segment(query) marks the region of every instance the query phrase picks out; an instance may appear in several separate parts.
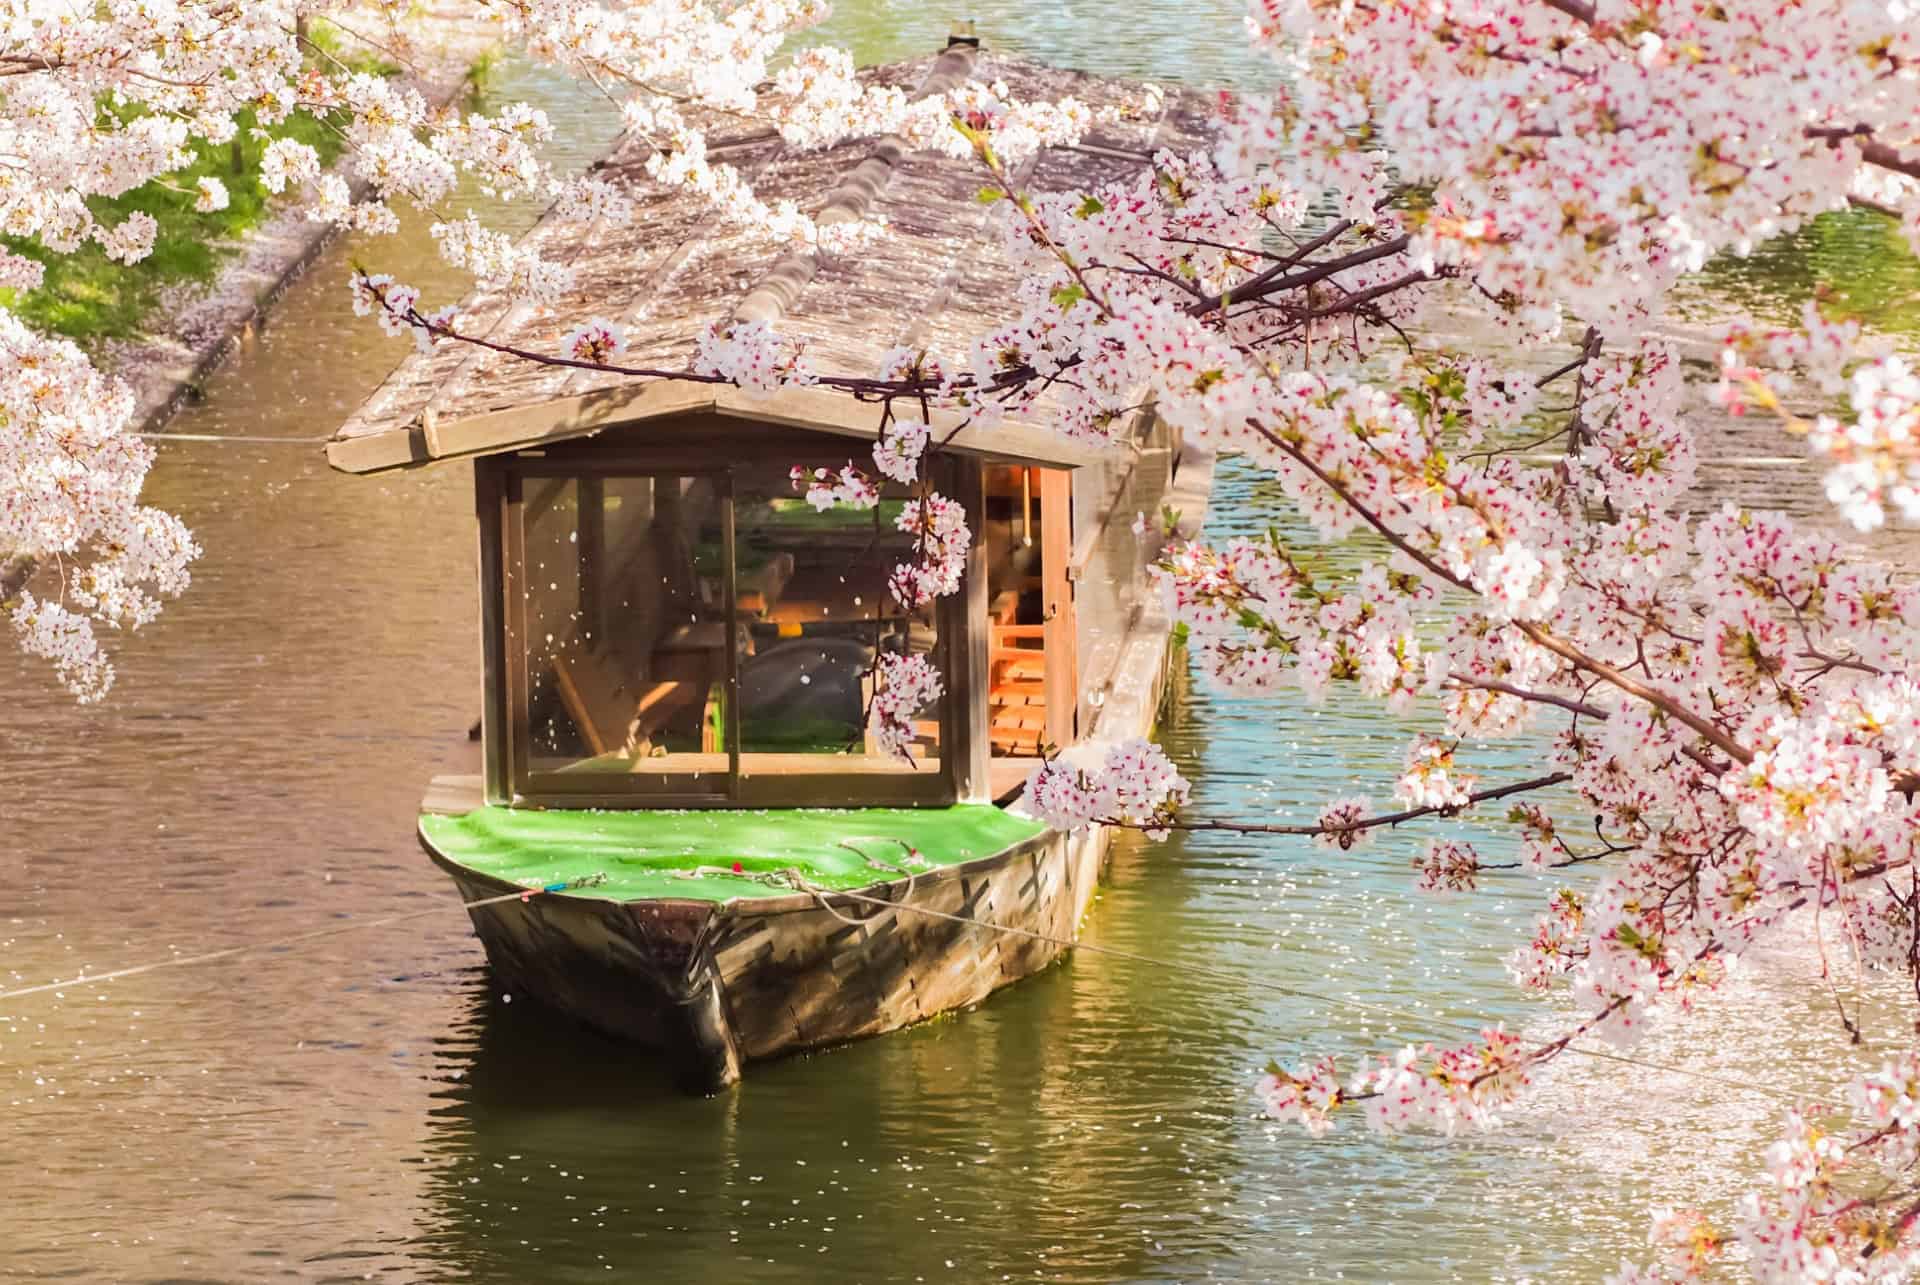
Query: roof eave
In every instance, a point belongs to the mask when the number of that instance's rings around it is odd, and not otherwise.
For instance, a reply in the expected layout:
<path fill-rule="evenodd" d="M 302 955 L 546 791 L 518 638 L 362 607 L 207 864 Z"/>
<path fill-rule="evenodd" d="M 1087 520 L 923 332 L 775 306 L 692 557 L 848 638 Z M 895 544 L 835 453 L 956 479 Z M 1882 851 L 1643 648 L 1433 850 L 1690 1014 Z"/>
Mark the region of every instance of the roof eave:
<path fill-rule="evenodd" d="M 422 421 L 374 433 L 336 438 L 327 446 L 329 465 L 340 471 L 363 475 L 501 453 L 595 435 L 609 429 L 674 416 L 702 413 L 872 441 L 877 439 L 881 418 L 879 407 L 824 388 L 786 387 L 767 395 L 752 395 L 732 386 L 657 380 L 448 420 L 438 420 L 429 412 Z M 1037 426 L 1007 423 L 993 428 L 961 427 L 962 418 L 951 412 L 935 412 L 932 426 L 935 438 L 948 449 L 997 462 L 1068 469 L 1095 462 L 1103 452 Z"/>

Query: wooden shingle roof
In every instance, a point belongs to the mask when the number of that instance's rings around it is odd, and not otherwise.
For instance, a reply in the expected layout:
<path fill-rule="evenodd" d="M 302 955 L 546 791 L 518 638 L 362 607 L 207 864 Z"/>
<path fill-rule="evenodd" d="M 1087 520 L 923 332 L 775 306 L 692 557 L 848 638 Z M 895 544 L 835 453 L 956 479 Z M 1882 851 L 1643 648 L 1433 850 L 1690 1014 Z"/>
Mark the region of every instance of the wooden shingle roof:
<path fill-rule="evenodd" d="M 1018 271 L 999 247 L 991 210 L 976 198 L 986 176 L 974 160 L 908 150 L 895 138 L 851 140 L 828 148 L 803 149 L 752 123 L 724 120 L 708 124 L 708 153 L 737 167 L 769 205 L 785 198 L 818 218 L 885 217 L 888 234 L 843 258 L 812 255 L 719 220 L 702 197 L 658 185 L 645 176 L 646 144 L 629 137 L 599 165 L 599 176 L 624 183 L 637 204 L 633 219 L 620 224 L 567 218 L 552 210 L 531 229 L 524 243 L 574 270 L 567 296 L 540 309 L 482 289 L 460 307 L 462 327 L 497 342 L 555 353 L 565 331 L 590 314 L 621 322 L 628 339 L 627 364 L 685 370 L 698 333 L 710 323 L 733 318 L 773 320 L 783 335 L 804 339 L 814 368 L 837 373 L 873 373 L 887 350 L 900 344 L 954 357 L 971 338 L 1014 317 Z M 334 467 L 363 474 L 547 443 L 660 417 L 705 413 L 871 438 L 880 418 L 874 407 L 827 388 L 795 388 L 757 399 L 724 385 L 652 381 L 533 363 L 465 344 L 446 343 L 407 357 L 341 428 L 327 449 Z M 961 44 L 934 56 L 867 69 L 865 80 L 931 94 L 967 78 L 1004 82 L 1015 97 L 1041 102 L 1073 96 L 1104 117 L 1077 145 L 1045 148 L 1021 167 L 1029 191 L 1079 190 L 1137 173 L 1159 149 L 1187 152 L 1209 145 L 1213 112 L 1202 93 L 1169 89 L 1148 112 L 1141 84 L 1046 66 Z M 1056 465 L 1084 463 L 1092 454 L 1044 428 L 1044 400 L 1026 422 L 963 431 L 952 446 L 995 458 Z"/>

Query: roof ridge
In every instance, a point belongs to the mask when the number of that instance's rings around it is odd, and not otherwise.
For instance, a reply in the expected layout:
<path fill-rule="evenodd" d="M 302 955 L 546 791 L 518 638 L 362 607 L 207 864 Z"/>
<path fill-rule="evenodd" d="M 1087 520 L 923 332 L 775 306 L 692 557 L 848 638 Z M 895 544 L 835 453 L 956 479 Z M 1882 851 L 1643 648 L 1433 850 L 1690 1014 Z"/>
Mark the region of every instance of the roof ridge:
<path fill-rule="evenodd" d="M 813 221 L 818 228 L 859 220 L 887 185 L 898 162 L 907 154 L 907 143 L 896 134 L 881 137 L 863 160 L 839 179 Z M 820 258 L 817 247 L 809 247 L 784 254 L 741 299 L 732 313 L 735 322 L 778 321 L 817 274 Z M 950 45 L 936 60 L 908 101 L 917 101 L 947 92 L 970 78 L 979 55 L 978 45 L 962 42 Z"/>

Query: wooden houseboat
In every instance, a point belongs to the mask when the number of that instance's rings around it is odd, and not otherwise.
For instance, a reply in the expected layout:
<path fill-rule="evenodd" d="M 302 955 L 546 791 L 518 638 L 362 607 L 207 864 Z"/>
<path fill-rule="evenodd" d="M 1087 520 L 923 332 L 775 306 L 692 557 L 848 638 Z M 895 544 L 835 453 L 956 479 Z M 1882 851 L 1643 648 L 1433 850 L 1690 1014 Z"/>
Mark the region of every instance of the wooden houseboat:
<path fill-rule="evenodd" d="M 408 357 L 328 445 L 332 465 L 358 475 L 470 460 L 478 516 L 483 668 L 481 775 L 435 779 L 423 803 L 419 840 L 475 907 L 470 914 L 502 987 L 663 1051 L 700 1091 L 733 1083 L 745 1063 L 880 1033 L 979 1001 L 1056 959 L 1086 913 L 1109 836 L 1056 833 L 1021 812 L 1018 796 L 1042 749 L 1126 739 L 1150 730 L 1166 673 L 1170 637 L 1131 521 L 1168 503 L 1196 521 L 1204 511 L 1213 465 L 1143 409 L 1116 448 L 1095 451 L 1048 430 L 1043 413 L 985 430 L 969 426 L 927 463 L 933 485 L 963 504 L 975 537 L 961 592 L 903 620 L 886 593 L 887 570 L 909 552 L 892 521 L 904 493 L 886 492 L 878 511 L 814 510 L 791 488 L 791 467 L 863 461 L 881 421 L 877 406 L 813 387 L 758 398 L 724 385 L 626 380 L 448 343 Z M 1010 316 L 1018 274 L 1000 252 L 975 165 L 878 139 L 807 151 L 744 123 L 713 123 L 709 150 L 748 174 L 765 200 L 791 199 L 825 219 L 885 215 L 889 236 L 845 261 L 768 245 L 718 223 L 698 200 L 647 185 L 642 144 L 622 144 L 599 168 L 614 181 L 630 175 L 640 216 L 620 227 L 547 216 L 528 235 L 540 252 L 573 266 L 572 295 L 546 314 L 480 293 L 461 307 L 463 324 L 507 345 L 555 352 L 559 317 L 609 316 L 627 328 L 629 362 L 683 369 L 700 326 L 721 317 L 775 320 L 825 370 L 871 371 L 895 345 L 946 352 Z M 1140 86 L 1005 58 L 959 40 L 938 56 L 871 69 L 872 80 L 931 94 L 975 76 L 1031 98 L 1076 97 L 1098 109 L 1150 102 L 1026 163 L 1021 178 L 1037 191 L 1083 188 L 1142 170 L 1157 150 L 1205 147 L 1210 106 L 1196 94 L 1142 95 Z M 910 761 L 875 752 L 863 714 L 878 649 L 928 654 L 946 693 L 920 715 Z M 566 884 L 569 889 L 501 902 L 501 893 Z"/>

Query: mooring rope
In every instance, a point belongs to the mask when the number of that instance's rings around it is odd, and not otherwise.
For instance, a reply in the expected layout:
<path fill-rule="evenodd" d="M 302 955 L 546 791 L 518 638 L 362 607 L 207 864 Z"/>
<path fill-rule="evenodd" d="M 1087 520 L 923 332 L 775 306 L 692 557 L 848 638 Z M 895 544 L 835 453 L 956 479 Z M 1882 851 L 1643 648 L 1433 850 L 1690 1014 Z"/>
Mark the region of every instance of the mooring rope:
<path fill-rule="evenodd" d="M 1110 957 L 1162 970 L 1184 972 L 1354 1011 L 1371 1013 L 1417 1024 L 1442 1025 L 1478 1036 L 1485 1025 L 1311 991 L 1255 975 L 1190 960 L 1169 959 L 942 911 L 851 891 L 829 889 L 807 880 L 792 868 L 771 872 L 752 872 L 703 866 L 681 874 L 686 878 L 713 876 L 748 879 L 768 886 L 789 888 L 812 896 L 821 909 L 848 926 L 868 926 L 873 919 L 852 919 L 838 913 L 825 899 L 833 897 L 1028 939 L 1065 949 Z M 126 978 L 159 970 L 214 962 L 260 951 L 275 950 L 357 930 L 376 928 L 446 913 L 446 904 L 371 920 L 356 920 L 264 942 L 252 943 L 0 992 L 2 1001 Z M 1684 1076 L 1725 1088 L 1755 1093 L 1782 1101 L 1817 1102 L 1815 1096 L 1577 1044 L 1567 1044 L 1564 1051 L 1595 1059 Z M 603 872 L 459 904 L 469 910 L 602 884 L 608 879 Z M 892 870 L 896 867 L 867 858 L 875 867 Z M 901 870 L 912 888 L 914 872 Z M 1527 1041 L 1535 1047 L 1545 1047 L 1545 1041 Z"/>
<path fill-rule="evenodd" d="M 165 441 L 289 445 L 319 445 L 333 440 L 331 436 L 298 437 L 234 434 L 203 434 L 160 431 L 156 432 L 135 432 L 127 435 L 150 441 Z"/>
<path fill-rule="evenodd" d="M 848 923 L 867 925 L 872 920 L 847 920 L 824 901 L 829 895 L 896 910 L 905 910 L 931 918 L 1011 934 L 1071 950 L 1103 955 L 1159 969 L 1187 972 L 1266 990 L 1291 998 L 1306 999 L 1343 1008 L 1428 1025 L 1444 1025 L 1478 1036 L 1486 1025 L 1313 992 L 1261 977 L 1193 961 L 1166 959 L 1120 948 L 1080 941 L 848 891 L 837 891 L 814 885 L 789 870 L 788 885 L 812 894 L 823 910 Z M 1563 1046 L 1564 1051 L 1591 1058 L 1686 1076 L 1722 1087 L 1755 1093 L 1784 1101 L 1817 1102 L 1815 1095 L 1735 1079 L 1621 1053 L 1570 1043 Z M 1536 1048 L 1548 1047 L 1553 1041 L 1524 1041 Z"/>
<path fill-rule="evenodd" d="M 1 1001 L 125 978 L 164 969 L 212 962 L 258 951 L 272 950 L 357 930 L 374 928 L 445 913 L 447 906 L 443 902 L 430 908 L 369 920 L 356 920 L 269 941 L 252 943 L 189 956 L 181 956 L 102 973 L 92 974 L 0 992 Z M 606 881 L 603 873 L 578 879 L 462 903 L 467 910 L 517 900 L 526 901 L 538 895 L 594 885 Z"/>

